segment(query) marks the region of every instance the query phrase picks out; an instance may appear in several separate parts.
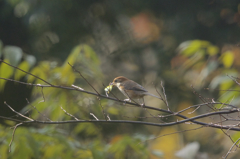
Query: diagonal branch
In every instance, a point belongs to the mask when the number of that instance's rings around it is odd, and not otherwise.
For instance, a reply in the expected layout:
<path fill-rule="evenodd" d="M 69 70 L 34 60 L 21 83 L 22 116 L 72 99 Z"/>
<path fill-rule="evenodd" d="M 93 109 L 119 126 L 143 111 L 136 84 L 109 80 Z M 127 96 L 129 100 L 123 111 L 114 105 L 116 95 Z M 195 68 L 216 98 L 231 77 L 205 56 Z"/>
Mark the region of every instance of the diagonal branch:
<path fill-rule="evenodd" d="M 71 65 L 68 61 L 68 64 L 72 67 L 75 72 L 79 73 L 79 74 L 88 84 L 88 85 L 92 87 L 95 92 L 99 95 L 100 95 L 96 89 L 89 83 L 87 79 L 85 79 L 85 78 L 81 73 L 81 72 L 75 69 L 73 65 Z"/>
<path fill-rule="evenodd" d="M 24 118 L 25 118 L 31 121 L 35 121 L 34 120 L 26 116 L 25 116 L 22 114 L 16 111 L 9 105 L 5 102 L 3 103 L 8 106 L 12 111 L 21 116 Z"/>
<path fill-rule="evenodd" d="M 15 126 L 13 130 L 12 137 L 12 138 L 9 145 L 9 152 L 11 152 L 11 146 L 14 139 L 15 133 L 17 127 L 23 124 L 24 123 L 20 123 L 16 125 Z"/>

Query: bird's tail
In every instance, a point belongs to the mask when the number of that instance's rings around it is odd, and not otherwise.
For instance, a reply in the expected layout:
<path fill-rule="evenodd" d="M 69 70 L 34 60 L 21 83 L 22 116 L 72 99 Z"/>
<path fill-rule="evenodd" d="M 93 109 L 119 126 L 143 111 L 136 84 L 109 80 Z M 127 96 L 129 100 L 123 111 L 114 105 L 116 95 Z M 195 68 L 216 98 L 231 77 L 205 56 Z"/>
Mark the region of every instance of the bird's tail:
<path fill-rule="evenodd" d="M 152 94 L 148 93 L 146 93 L 147 95 L 152 96 L 158 98 L 162 100 L 162 98 Z"/>

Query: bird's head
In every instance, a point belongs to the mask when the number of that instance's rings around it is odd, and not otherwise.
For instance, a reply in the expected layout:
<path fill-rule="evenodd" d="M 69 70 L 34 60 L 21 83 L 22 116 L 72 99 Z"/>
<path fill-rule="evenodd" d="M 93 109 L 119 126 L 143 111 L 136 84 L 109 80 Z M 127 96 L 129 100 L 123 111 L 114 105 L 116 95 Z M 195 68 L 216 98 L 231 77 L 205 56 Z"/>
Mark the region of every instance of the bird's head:
<path fill-rule="evenodd" d="M 116 77 L 110 85 L 117 86 L 118 88 L 121 84 L 122 83 L 127 81 L 130 80 L 125 77 L 121 76 L 117 77 Z"/>

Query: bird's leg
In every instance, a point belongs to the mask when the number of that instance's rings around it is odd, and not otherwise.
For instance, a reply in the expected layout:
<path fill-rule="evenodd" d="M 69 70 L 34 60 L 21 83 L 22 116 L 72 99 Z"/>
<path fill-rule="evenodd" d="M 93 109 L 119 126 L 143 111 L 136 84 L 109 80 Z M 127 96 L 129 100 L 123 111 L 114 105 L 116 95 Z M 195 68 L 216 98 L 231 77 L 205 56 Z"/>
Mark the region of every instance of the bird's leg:
<path fill-rule="evenodd" d="M 142 108 L 145 106 L 144 98 L 142 98 L 143 102 L 144 103 L 140 104 Z M 140 98 L 138 99 L 139 103 L 141 103 Z"/>

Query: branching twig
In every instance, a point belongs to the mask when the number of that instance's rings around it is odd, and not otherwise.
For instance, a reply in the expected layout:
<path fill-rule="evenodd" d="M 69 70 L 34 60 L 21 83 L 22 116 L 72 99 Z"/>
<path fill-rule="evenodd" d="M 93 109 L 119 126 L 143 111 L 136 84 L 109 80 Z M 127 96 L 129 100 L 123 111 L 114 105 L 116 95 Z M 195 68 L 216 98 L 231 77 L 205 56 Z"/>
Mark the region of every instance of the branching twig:
<path fill-rule="evenodd" d="M 30 103 L 26 97 L 26 99 L 27 103 L 31 106 L 41 115 L 47 119 L 47 120 L 51 121 L 53 120 L 51 120 L 43 114 L 40 112 L 39 112 L 37 108 L 31 104 Z"/>
<path fill-rule="evenodd" d="M 61 107 L 61 108 L 64 112 L 66 114 L 71 117 L 72 117 L 76 120 L 78 121 L 80 120 L 73 115 L 69 113 L 64 109 Z"/>
<path fill-rule="evenodd" d="M 98 122 L 100 120 L 92 113 L 89 114 L 94 117 Z M 105 121 L 106 121 L 106 120 L 105 119 Z"/>
<path fill-rule="evenodd" d="M 168 109 L 169 112 L 170 110 L 168 103 L 167 98 L 165 91 L 165 89 L 163 85 L 163 82 L 161 80 L 161 85 L 163 92 L 165 100 L 164 98 L 164 100 L 166 105 Z"/>
<path fill-rule="evenodd" d="M 73 85 L 71 85 L 72 87 L 77 89 L 80 90 L 85 90 L 83 88 Z"/>
<path fill-rule="evenodd" d="M 13 130 L 12 137 L 12 138 L 9 145 L 9 152 L 11 152 L 11 146 L 14 139 L 15 133 L 17 127 L 23 124 L 24 123 L 20 123 L 16 125 L 15 126 Z"/>
<path fill-rule="evenodd" d="M 82 75 L 80 71 L 76 70 L 73 65 L 71 65 L 68 61 L 68 64 L 72 67 L 75 72 L 79 73 L 79 74 L 88 84 L 88 85 L 92 87 L 95 92 L 99 95 L 100 95 L 96 89 L 88 82 L 88 79 L 87 81 L 83 75 Z"/>
<path fill-rule="evenodd" d="M 97 99 L 99 100 L 99 104 L 102 110 L 103 115 L 106 121 L 107 121 L 106 113 L 105 112 L 103 106 L 102 106 L 100 98 L 98 97 Z"/>
<path fill-rule="evenodd" d="M 3 103 L 8 106 L 12 111 L 21 116 L 31 121 L 35 121 L 34 120 L 26 116 L 25 116 L 22 114 L 16 111 L 9 105 L 5 102 Z"/>
<path fill-rule="evenodd" d="M 240 86 L 240 85 L 239 81 L 238 83 L 236 79 L 239 79 L 237 78 L 232 76 L 226 75 L 233 80 L 236 84 Z M 234 80 L 234 78 L 235 78 L 235 79 Z"/>
<path fill-rule="evenodd" d="M 236 145 L 237 143 L 240 139 L 239 137 L 238 141 L 237 139 L 235 143 L 234 141 L 234 143 L 229 150 L 225 156 L 224 159 L 226 159 L 231 152 L 234 146 L 238 146 Z"/>
<path fill-rule="evenodd" d="M 161 137 L 175 134 L 180 133 L 181 133 L 194 130 L 200 129 L 204 127 L 205 126 L 200 126 L 200 127 L 189 129 L 184 130 L 180 131 L 177 131 L 175 132 L 162 135 L 149 139 L 145 140 L 144 142 L 151 140 L 153 140 Z"/>
<path fill-rule="evenodd" d="M 41 87 L 41 91 L 43 99 L 43 102 L 45 102 L 45 99 L 43 91 L 43 87 Z"/>

